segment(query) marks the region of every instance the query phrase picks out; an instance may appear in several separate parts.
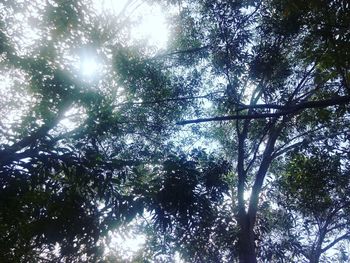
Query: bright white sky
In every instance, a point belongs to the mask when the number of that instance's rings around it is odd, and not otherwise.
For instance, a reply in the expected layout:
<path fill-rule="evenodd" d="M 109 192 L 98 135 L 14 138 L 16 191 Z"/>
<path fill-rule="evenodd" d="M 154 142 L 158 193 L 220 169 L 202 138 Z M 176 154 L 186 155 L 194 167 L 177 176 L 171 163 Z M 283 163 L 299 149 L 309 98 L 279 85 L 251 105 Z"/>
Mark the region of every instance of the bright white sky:
<path fill-rule="evenodd" d="M 151 5 L 139 0 L 94 0 L 93 5 L 98 14 L 107 14 L 111 15 L 111 18 L 126 15 L 132 15 L 138 23 L 131 28 L 131 38 L 136 41 L 145 40 L 151 45 L 159 49 L 165 48 L 168 40 L 168 29 L 165 15 L 162 9 L 159 5 Z M 83 77 L 87 79 L 92 79 L 99 70 L 100 66 L 96 57 L 86 55 L 82 57 L 80 63 L 80 72 Z"/>
<path fill-rule="evenodd" d="M 94 6 L 98 13 L 104 13 L 111 14 L 116 16 L 120 15 L 120 16 L 124 15 L 132 17 L 137 21 L 139 21 L 139 24 L 133 27 L 131 34 L 133 38 L 138 40 L 143 39 L 147 39 L 149 43 L 158 47 L 159 48 L 164 48 L 166 45 L 168 37 L 168 32 L 166 20 L 164 12 L 160 6 L 155 4 L 154 5 L 150 5 L 141 0 L 93 0 Z"/>

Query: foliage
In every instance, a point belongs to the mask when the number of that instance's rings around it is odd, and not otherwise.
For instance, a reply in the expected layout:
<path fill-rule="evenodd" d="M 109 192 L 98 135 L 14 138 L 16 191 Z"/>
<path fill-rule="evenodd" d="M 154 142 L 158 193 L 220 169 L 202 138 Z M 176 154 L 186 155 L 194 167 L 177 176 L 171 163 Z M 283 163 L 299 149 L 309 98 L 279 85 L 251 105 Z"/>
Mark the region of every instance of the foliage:
<path fill-rule="evenodd" d="M 150 4 L 160 4 L 171 10 L 169 46 L 163 51 L 131 38 L 132 27 L 138 21 L 134 12 L 140 1 L 132 0 L 127 2 L 120 13 L 100 12 L 94 7 L 95 1 L 82 0 L 66 1 L 1 1 L 0 6 L 1 119 L 0 126 L 0 262 L 98 262 L 118 260 L 118 255 L 104 255 L 103 248 L 110 233 L 125 226 L 136 218 L 144 218 L 139 228 L 147 240 L 144 250 L 136 256 L 137 260 L 158 260 L 167 262 L 177 253 L 190 262 L 238 262 L 283 261 L 286 256 L 317 263 L 322 253 L 339 241 L 348 239 L 349 141 L 349 17 L 349 3 L 344 0 L 316 1 L 256 0 L 146 1 Z M 88 76 L 79 72 L 85 56 L 95 59 L 100 68 L 95 76 Z M 205 150 L 195 149 L 204 145 L 209 147 Z M 297 227 L 302 220 L 304 227 Z"/>
<path fill-rule="evenodd" d="M 8 89 L 2 100 L 1 147 L 0 155 L 1 169 L 0 217 L 1 221 L 1 262 L 56 261 L 78 262 L 85 261 L 96 261 L 103 256 L 102 244 L 109 231 L 129 222 L 137 215 L 143 213 L 144 201 L 136 186 L 140 176 L 138 169 L 152 160 L 163 161 L 159 156 L 162 137 L 169 129 L 166 124 L 181 112 L 175 107 L 165 107 L 153 101 L 187 94 L 181 85 L 174 83 L 160 63 L 151 63 L 143 58 L 148 50 L 125 45 L 125 39 L 118 37 L 112 29 L 105 35 L 95 30 L 108 26 L 85 1 L 50 1 L 44 4 L 39 1 L 25 4 L 6 1 L 0 4 L 3 16 L 1 23 L 1 69 L 9 85 L 0 89 Z M 96 53 L 104 61 L 100 71 L 104 76 L 100 81 L 80 75 L 74 67 L 79 61 L 79 53 Z M 25 39 L 22 31 L 28 30 L 31 19 L 36 23 L 35 31 Z M 13 107 L 11 97 L 17 98 L 18 107 Z M 152 102 L 146 105 L 138 104 L 138 100 Z M 30 42 L 36 32 L 39 38 Z M 21 16 L 24 20 L 22 25 L 18 20 Z M 12 82 L 12 78 L 17 78 L 17 82 Z M 128 30 L 120 28 L 120 32 Z"/>
<path fill-rule="evenodd" d="M 349 239 L 349 230 L 347 226 L 349 225 L 347 212 L 349 207 L 349 170 L 348 159 L 346 155 L 340 153 L 339 149 L 322 146 L 315 147 L 310 145 L 304 150 L 292 153 L 286 163 L 285 172 L 275 183 L 275 187 L 271 189 L 270 196 L 276 203 L 278 208 L 271 212 L 280 214 L 272 218 L 269 229 L 265 235 L 270 237 L 265 246 L 271 247 L 262 253 L 268 253 L 269 258 L 276 257 L 281 251 L 282 259 L 286 259 L 286 255 L 293 255 L 297 262 L 305 258 L 311 262 L 318 262 L 321 258 L 325 258 L 329 257 L 331 253 L 327 255 L 328 250 L 334 247 L 341 247 L 342 242 Z M 278 237 L 273 240 L 271 236 Z"/>
<path fill-rule="evenodd" d="M 165 161 L 162 168 L 163 173 L 161 177 L 156 178 L 152 185 L 155 189 L 152 198 L 153 201 L 149 210 L 154 211 L 153 218 L 157 228 L 150 232 L 153 236 L 149 249 L 154 250 L 155 247 L 159 247 L 164 255 L 171 254 L 175 251 L 179 251 L 183 257 L 194 262 L 215 262 L 219 260 L 223 257 L 232 258 L 233 248 L 232 240 L 234 240 L 236 233 L 234 220 L 230 216 L 230 208 L 226 200 L 229 188 L 226 177 L 230 168 L 226 161 L 216 162 L 213 156 L 207 156 L 205 152 L 201 151 L 194 151 L 191 155 L 189 160 L 184 156 L 172 156 Z M 163 235 L 170 240 L 162 245 L 162 239 Z"/>

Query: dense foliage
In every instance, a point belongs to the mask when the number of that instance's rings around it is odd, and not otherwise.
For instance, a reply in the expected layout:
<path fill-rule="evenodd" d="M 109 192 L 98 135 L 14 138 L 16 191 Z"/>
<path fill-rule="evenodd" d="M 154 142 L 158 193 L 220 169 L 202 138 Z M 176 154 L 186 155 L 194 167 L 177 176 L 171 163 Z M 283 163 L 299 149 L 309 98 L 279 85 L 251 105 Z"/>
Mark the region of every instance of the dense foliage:
<path fill-rule="evenodd" d="M 112 254 L 105 250 L 112 233 L 125 230 L 131 225 L 146 239 L 144 245 L 132 262 L 172 262 L 176 254 L 188 262 L 316 262 L 330 260 L 347 261 L 350 236 L 349 221 L 350 59 L 350 5 L 347 0 L 297 1 L 281 0 L 201 1 L 126 1 L 116 13 L 98 9 L 95 1 L 0 1 L 0 117 L 0 262 L 116 262 L 124 260 L 118 253 Z M 132 31 L 138 20 L 135 11 L 146 5 L 161 6 L 168 11 L 169 35 L 167 48 L 160 49 L 132 36 Z M 95 61 L 98 72 L 94 75 L 84 74 L 85 58 Z"/>

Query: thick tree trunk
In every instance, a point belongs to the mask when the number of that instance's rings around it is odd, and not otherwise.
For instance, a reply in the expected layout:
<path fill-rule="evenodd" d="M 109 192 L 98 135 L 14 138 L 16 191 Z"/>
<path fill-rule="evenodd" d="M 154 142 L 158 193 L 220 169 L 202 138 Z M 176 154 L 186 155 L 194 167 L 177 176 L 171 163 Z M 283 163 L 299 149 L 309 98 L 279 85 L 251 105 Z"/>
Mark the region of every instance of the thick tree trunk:
<path fill-rule="evenodd" d="M 250 233 L 241 233 L 239 239 L 239 262 L 242 263 L 255 263 L 257 262 L 255 250 L 254 236 Z"/>
<path fill-rule="evenodd" d="M 253 225 L 250 221 L 248 216 L 242 216 L 239 220 L 239 225 L 240 227 L 238 241 L 238 246 L 239 262 L 242 263 L 256 263 L 257 261 L 255 249 L 255 240 L 253 228 L 254 224 Z"/>
<path fill-rule="evenodd" d="M 311 263 L 319 263 L 320 255 L 320 253 L 316 251 L 313 251 L 310 256 L 309 261 Z"/>

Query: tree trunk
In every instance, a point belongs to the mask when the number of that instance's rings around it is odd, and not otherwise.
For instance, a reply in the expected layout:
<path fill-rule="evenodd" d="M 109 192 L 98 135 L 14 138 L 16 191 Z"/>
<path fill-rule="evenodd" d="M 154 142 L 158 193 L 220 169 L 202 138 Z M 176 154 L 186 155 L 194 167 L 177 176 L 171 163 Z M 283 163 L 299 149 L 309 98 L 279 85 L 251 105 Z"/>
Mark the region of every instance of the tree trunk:
<path fill-rule="evenodd" d="M 309 262 L 312 263 L 319 263 L 320 255 L 321 254 L 316 251 L 312 251 L 311 256 L 310 254 Z"/>
<path fill-rule="evenodd" d="M 312 263 L 319 263 L 320 257 L 322 253 L 322 245 L 326 235 L 327 231 L 328 222 L 326 222 L 326 224 L 322 227 L 320 228 L 319 233 L 319 234 L 312 249 L 310 253 L 309 262 Z"/>
<path fill-rule="evenodd" d="M 243 216 L 239 221 L 240 231 L 239 229 L 238 246 L 239 262 L 242 263 L 256 263 L 257 261 L 255 249 L 255 239 L 254 235 L 253 226 L 250 221 L 248 216 Z"/>

